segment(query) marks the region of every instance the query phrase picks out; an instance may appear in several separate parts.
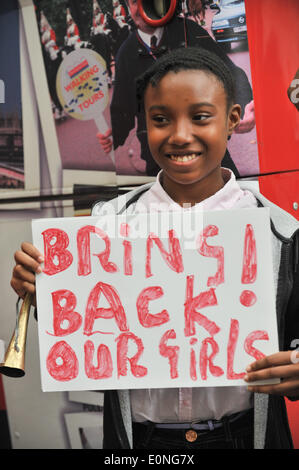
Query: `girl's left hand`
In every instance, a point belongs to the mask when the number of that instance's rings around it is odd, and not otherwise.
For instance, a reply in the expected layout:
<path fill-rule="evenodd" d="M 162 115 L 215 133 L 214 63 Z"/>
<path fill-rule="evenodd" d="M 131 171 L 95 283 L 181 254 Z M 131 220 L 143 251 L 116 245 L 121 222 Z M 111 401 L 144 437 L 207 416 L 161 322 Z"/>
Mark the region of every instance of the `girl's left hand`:
<path fill-rule="evenodd" d="M 299 396 L 299 359 L 298 350 L 293 351 L 286 351 L 267 356 L 249 365 L 246 369 L 246 375 L 244 379 L 248 384 L 248 390 L 253 392 L 291 396 Z M 272 379 L 275 378 L 280 378 L 281 382 L 277 384 L 261 385 L 250 385 L 250 382 L 258 380 Z"/>

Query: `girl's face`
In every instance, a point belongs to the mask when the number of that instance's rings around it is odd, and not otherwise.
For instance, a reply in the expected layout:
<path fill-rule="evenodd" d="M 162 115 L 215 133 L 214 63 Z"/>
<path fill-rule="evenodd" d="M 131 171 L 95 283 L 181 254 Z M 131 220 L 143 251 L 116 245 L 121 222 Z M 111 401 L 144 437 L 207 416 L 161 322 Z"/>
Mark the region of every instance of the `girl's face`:
<path fill-rule="evenodd" d="M 240 119 L 240 105 L 234 105 L 227 111 L 227 98 L 223 85 L 214 75 L 204 71 L 196 70 L 185 70 L 177 73 L 169 72 L 162 78 L 156 87 L 148 86 L 146 90 L 144 99 L 148 140 L 149 146 L 154 159 L 163 171 L 163 184 L 165 189 L 172 198 L 181 202 L 188 193 L 198 194 L 198 202 L 210 196 L 220 189 L 223 184 L 221 173 L 221 162 L 225 154 L 228 137 L 239 123 Z"/>

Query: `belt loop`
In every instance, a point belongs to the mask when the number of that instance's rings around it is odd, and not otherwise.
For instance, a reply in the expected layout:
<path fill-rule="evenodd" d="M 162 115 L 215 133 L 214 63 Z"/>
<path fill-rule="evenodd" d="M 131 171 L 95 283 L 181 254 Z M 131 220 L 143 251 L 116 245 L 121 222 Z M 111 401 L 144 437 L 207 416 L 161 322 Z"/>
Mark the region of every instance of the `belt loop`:
<path fill-rule="evenodd" d="M 208 420 L 207 423 L 208 421 L 209 430 L 212 431 L 215 429 L 215 426 L 212 420 Z"/>
<path fill-rule="evenodd" d="M 223 416 L 223 423 L 225 438 L 226 442 L 233 441 L 232 435 L 231 432 L 229 419 L 226 415 L 224 418 Z"/>

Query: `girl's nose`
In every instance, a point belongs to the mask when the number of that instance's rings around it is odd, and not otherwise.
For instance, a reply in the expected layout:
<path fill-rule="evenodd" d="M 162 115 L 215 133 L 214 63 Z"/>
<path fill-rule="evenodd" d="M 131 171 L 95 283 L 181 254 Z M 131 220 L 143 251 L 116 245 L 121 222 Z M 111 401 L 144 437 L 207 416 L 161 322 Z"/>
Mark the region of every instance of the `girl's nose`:
<path fill-rule="evenodd" d="M 180 120 L 172 126 L 171 133 L 171 134 L 168 140 L 168 143 L 174 145 L 181 145 L 179 146 L 185 145 L 191 143 L 193 139 L 192 130 L 192 125 L 191 123 L 186 121 L 187 120 Z"/>

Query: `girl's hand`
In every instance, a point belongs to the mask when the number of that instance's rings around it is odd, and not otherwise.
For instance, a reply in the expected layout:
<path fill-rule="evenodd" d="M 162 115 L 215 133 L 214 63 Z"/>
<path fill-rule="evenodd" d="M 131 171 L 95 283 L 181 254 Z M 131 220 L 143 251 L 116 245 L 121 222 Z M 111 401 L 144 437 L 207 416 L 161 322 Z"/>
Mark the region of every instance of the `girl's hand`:
<path fill-rule="evenodd" d="M 20 297 L 24 298 L 27 292 L 28 292 L 34 295 L 33 304 L 36 305 L 35 292 L 35 274 L 42 272 L 41 264 L 43 261 L 43 256 L 32 244 L 27 242 L 23 242 L 20 250 L 16 251 L 14 255 L 15 261 L 16 263 L 13 270 L 11 281 L 11 286 Z"/>
<path fill-rule="evenodd" d="M 244 378 L 248 383 L 248 390 L 253 392 L 292 396 L 299 396 L 299 356 L 298 351 L 284 351 L 268 356 L 249 365 L 246 370 L 247 374 Z M 250 386 L 250 382 L 258 380 L 272 379 L 273 378 L 280 378 L 281 382 L 277 384 L 261 385 L 256 385 Z"/>

